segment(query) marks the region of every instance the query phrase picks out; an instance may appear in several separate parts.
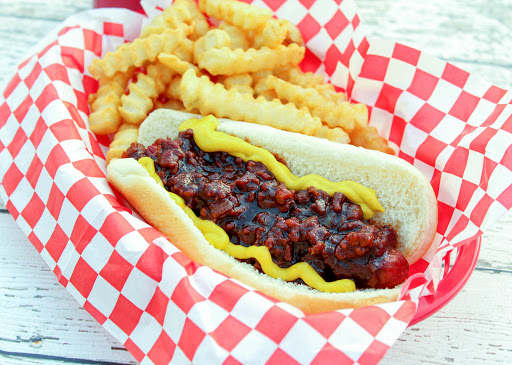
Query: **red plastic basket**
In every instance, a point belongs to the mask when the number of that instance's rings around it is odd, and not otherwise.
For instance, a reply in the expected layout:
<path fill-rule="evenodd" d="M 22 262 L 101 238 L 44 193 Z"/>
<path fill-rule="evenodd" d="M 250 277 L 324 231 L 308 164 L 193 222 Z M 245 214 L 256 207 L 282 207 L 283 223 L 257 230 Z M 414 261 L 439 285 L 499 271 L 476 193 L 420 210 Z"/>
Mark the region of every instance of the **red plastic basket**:
<path fill-rule="evenodd" d="M 113 7 L 125 8 L 136 11 L 141 12 L 143 11 L 140 1 L 136 0 L 94 0 L 93 3 L 94 8 Z"/>
<path fill-rule="evenodd" d="M 412 326 L 429 317 L 441 309 L 451 301 L 462 289 L 468 280 L 476 265 L 481 245 L 481 237 L 473 241 L 454 250 L 446 255 L 456 255 L 455 261 L 448 273 L 441 281 L 436 292 L 432 295 L 420 298 L 417 313 L 408 326 Z M 143 13 L 143 10 L 139 0 L 94 0 L 93 4 L 94 8 L 111 7 L 127 8 L 138 12 Z"/>
<path fill-rule="evenodd" d="M 446 255 L 456 254 L 455 262 L 448 273 L 440 282 L 436 292 L 432 295 L 420 298 L 418 306 L 418 311 L 408 326 L 414 325 L 434 314 L 447 304 L 457 295 L 467 282 L 475 267 L 478 259 L 481 245 L 481 236 L 473 241 L 459 247 Z"/>

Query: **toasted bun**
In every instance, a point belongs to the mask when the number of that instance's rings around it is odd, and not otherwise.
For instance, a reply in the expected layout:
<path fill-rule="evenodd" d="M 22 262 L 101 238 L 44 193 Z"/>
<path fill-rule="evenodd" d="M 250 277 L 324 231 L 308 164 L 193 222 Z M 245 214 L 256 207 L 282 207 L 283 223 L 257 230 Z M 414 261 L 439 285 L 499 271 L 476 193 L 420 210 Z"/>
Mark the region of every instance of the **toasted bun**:
<path fill-rule="evenodd" d="M 424 176 L 410 164 L 394 156 L 349 145 L 344 145 L 317 138 L 279 130 L 269 127 L 219 118 L 220 124 L 217 130 L 239 137 L 278 155 L 284 159 L 292 172 L 299 176 L 314 173 L 333 181 L 352 180 L 374 189 L 385 212 L 375 214 L 373 220 L 379 223 L 392 225 L 398 233 L 399 249 L 411 264 L 423 256 L 431 245 L 437 226 L 437 202 L 431 186 Z M 323 293 L 305 286 L 285 282 L 260 273 L 250 265 L 239 262 L 222 251 L 211 246 L 182 210 L 172 200 L 166 190 L 160 187 L 135 159 L 119 159 L 111 161 L 108 167 L 109 178 L 112 183 L 147 221 L 166 235 L 172 243 L 193 260 L 241 281 L 270 296 L 293 305 L 308 313 L 314 313 L 344 308 L 357 307 L 396 300 L 401 288 L 385 289 L 367 289 L 349 293 Z M 177 138 L 177 127 L 186 119 L 202 117 L 197 115 L 163 109 L 154 111 L 140 127 L 138 142 L 148 146 L 159 138 Z"/>

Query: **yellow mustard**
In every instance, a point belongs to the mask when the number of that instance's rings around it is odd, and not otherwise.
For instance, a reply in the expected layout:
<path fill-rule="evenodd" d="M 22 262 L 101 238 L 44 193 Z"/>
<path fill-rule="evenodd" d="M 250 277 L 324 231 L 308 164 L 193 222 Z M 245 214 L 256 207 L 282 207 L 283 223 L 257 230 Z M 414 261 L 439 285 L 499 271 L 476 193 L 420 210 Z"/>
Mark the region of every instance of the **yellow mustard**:
<path fill-rule="evenodd" d="M 215 130 L 219 123 L 215 117 L 209 116 L 199 120 L 191 119 L 182 123 L 178 131 L 193 129 L 195 142 L 204 152 L 226 152 L 245 161 L 251 160 L 263 163 L 274 175 L 279 182 L 283 182 L 289 189 L 302 190 L 310 186 L 325 191 L 331 196 L 338 191 L 346 195 L 349 200 L 360 205 L 363 211 L 365 220 L 371 218 L 376 211 L 384 211 L 376 197 L 375 191 L 353 181 L 332 182 L 318 175 L 307 175 L 300 178 L 292 174 L 286 166 L 278 161 L 270 152 L 262 148 L 254 146 L 240 139 Z M 192 210 L 186 206 L 182 198 L 173 193 L 168 193 L 171 197 L 185 212 L 211 245 L 226 252 L 231 256 L 238 259 L 254 258 L 258 260 L 264 273 L 274 278 L 278 278 L 287 281 L 293 281 L 300 278 L 310 287 L 323 292 L 350 292 L 356 289 L 354 282 L 348 279 L 327 282 L 308 264 L 304 262 L 297 263 L 288 268 L 282 268 L 273 262 L 267 246 L 253 246 L 247 247 L 231 243 L 225 231 L 213 222 L 198 218 Z M 162 181 L 156 173 L 153 160 L 145 156 L 138 161 L 158 183 L 163 186 Z"/>
<path fill-rule="evenodd" d="M 288 167 L 278 161 L 273 154 L 263 148 L 257 147 L 241 139 L 216 130 L 219 123 L 215 116 L 210 115 L 201 119 L 191 119 L 184 122 L 179 126 L 179 131 L 184 131 L 188 129 L 194 129 L 194 140 L 199 147 L 206 152 L 217 152 L 221 151 L 240 158 L 246 162 L 250 160 L 263 163 L 276 178 L 280 182 L 284 182 L 288 189 L 297 190 L 303 190 L 311 186 L 326 192 L 331 196 L 336 192 L 341 192 L 352 202 L 358 204 L 362 209 L 364 218 L 367 220 L 371 218 L 376 211 L 384 211 L 377 198 L 374 190 L 352 181 L 332 182 L 318 175 L 312 174 L 301 177 L 292 174 Z"/>

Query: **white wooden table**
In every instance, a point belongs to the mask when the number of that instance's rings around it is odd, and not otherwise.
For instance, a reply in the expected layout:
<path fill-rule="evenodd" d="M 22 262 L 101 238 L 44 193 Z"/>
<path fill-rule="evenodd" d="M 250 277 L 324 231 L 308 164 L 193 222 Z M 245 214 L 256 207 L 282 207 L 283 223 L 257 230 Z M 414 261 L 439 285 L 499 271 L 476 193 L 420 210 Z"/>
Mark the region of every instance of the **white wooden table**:
<path fill-rule="evenodd" d="M 133 357 L 86 312 L 57 281 L 35 249 L 17 226 L 4 205 L 0 203 L 0 364 L 135 364 Z M 468 283 L 455 299 L 433 316 L 406 330 L 384 358 L 383 364 L 422 363 L 435 364 L 512 363 L 512 212 L 509 212 L 484 235 L 480 257 L 475 270 Z M 369 38 L 382 38 L 391 39 L 428 52 L 485 78 L 503 88 L 512 89 L 512 1 L 458 0 L 417 2 L 402 0 L 357 0 L 361 21 L 367 29 Z M 70 15 L 92 7 L 92 0 L 0 0 L 0 89 L 4 89 L 15 67 L 29 49 L 46 33 Z"/>

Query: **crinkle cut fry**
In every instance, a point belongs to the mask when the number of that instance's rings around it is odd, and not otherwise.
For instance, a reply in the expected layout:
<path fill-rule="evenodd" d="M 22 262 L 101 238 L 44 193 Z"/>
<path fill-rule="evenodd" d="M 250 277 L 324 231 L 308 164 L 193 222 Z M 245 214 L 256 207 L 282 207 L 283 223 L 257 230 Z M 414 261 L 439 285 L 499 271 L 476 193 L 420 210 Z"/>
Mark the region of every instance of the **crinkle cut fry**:
<path fill-rule="evenodd" d="M 348 101 L 347 100 L 346 94 L 343 92 L 337 92 L 332 84 L 328 83 L 325 84 L 319 85 L 318 85 L 314 87 L 321 95 L 327 98 L 333 102 L 340 105 L 344 102 Z"/>
<path fill-rule="evenodd" d="M 222 84 L 214 84 L 205 76 L 198 78 L 193 70 L 189 70 L 182 76 L 181 85 L 181 97 L 187 110 L 198 108 L 202 115 L 213 114 L 218 117 L 226 117 L 231 119 L 272 126 L 279 129 L 311 135 L 321 126 L 320 120 L 310 114 L 307 108 L 299 109 L 293 104 L 289 103 L 284 105 L 278 100 L 268 101 L 262 97 L 255 99 L 252 95 L 239 93 L 235 90 L 226 90 Z"/>
<path fill-rule="evenodd" d="M 152 34 L 158 34 L 170 28 L 173 29 L 177 28 L 180 24 L 185 23 L 189 24 L 192 19 L 192 15 L 187 5 L 181 0 L 176 0 L 172 5 L 164 9 L 161 14 L 157 15 L 149 24 L 142 28 L 140 35 L 140 38 L 145 38 Z"/>
<path fill-rule="evenodd" d="M 179 111 L 188 112 L 187 111 L 183 104 L 180 100 L 170 99 L 163 101 L 161 101 L 157 99 L 155 102 L 155 109 L 170 109 Z"/>
<path fill-rule="evenodd" d="M 263 27 L 272 16 L 272 14 L 270 10 L 254 6 L 235 0 L 199 0 L 199 8 L 202 12 L 219 20 L 224 20 L 236 26 L 245 30 L 256 30 Z"/>
<path fill-rule="evenodd" d="M 222 82 L 226 90 L 236 89 L 239 93 L 246 93 L 253 94 L 252 82 L 253 82 L 251 75 L 248 73 L 241 73 L 243 74 L 238 74 L 225 77 Z"/>
<path fill-rule="evenodd" d="M 348 100 L 347 99 L 345 93 L 336 91 L 333 85 L 329 83 L 324 83 L 324 79 L 322 75 L 311 73 L 313 72 L 304 72 L 298 67 L 293 67 L 280 70 L 276 70 L 275 75 L 279 78 L 294 84 L 307 88 L 314 88 L 322 95 L 334 102 L 339 104 Z"/>
<path fill-rule="evenodd" d="M 182 74 L 188 70 L 188 69 L 192 69 L 199 72 L 199 69 L 193 64 L 182 60 L 174 54 L 163 53 L 158 56 L 158 60 L 169 68 L 178 73 Z"/>
<path fill-rule="evenodd" d="M 304 41 L 302 35 L 296 25 L 289 21 L 284 19 L 279 20 L 282 22 L 286 25 L 287 29 L 287 33 L 285 39 L 285 44 L 294 43 L 295 43 L 301 46 L 304 46 Z"/>
<path fill-rule="evenodd" d="M 287 32 L 288 30 L 285 22 L 282 22 L 276 19 L 270 19 L 265 25 L 262 29 L 254 34 L 253 43 L 253 48 L 260 48 L 266 46 L 270 48 L 274 48 L 283 43 L 286 38 Z"/>
<path fill-rule="evenodd" d="M 127 72 L 123 73 L 117 73 L 111 78 L 100 78 L 98 90 L 92 99 L 91 106 L 91 112 L 89 116 L 89 127 L 94 134 L 103 135 L 110 134 L 116 132 L 122 122 L 121 117 L 118 112 L 118 107 L 121 103 L 121 98 L 124 94 L 128 83 L 135 69 L 131 69 Z"/>
<path fill-rule="evenodd" d="M 196 2 L 193 0 L 176 0 L 176 2 L 183 2 L 187 6 L 189 11 L 192 16 L 192 22 L 194 23 L 193 27 L 193 31 L 191 36 L 193 40 L 195 40 L 201 37 L 206 34 L 209 29 L 209 25 L 207 20 L 205 16 L 201 13 L 197 6 Z"/>
<path fill-rule="evenodd" d="M 331 128 L 323 123 L 321 127 L 316 131 L 314 135 L 316 137 L 323 138 L 337 143 L 346 144 L 350 143 L 350 139 L 348 134 L 341 128 L 337 127 Z"/>
<path fill-rule="evenodd" d="M 322 75 L 311 72 L 304 72 L 298 67 L 287 68 L 279 69 L 275 70 L 275 76 L 283 80 L 299 86 L 307 88 L 309 87 L 313 87 L 324 84 L 324 79 Z"/>
<path fill-rule="evenodd" d="M 206 70 L 213 75 L 229 75 L 250 72 L 255 72 L 264 69 L 271 69 L 276 67 L 288 65 L 295 66 L 301 62 L 305 53 L 305 48 L 293 43 L 288 46 L 280 45 L 273 49 L 266 47 L 259 49 L 249 49 L 245 51 L 239 48 L 234 50 L 227 47 L 208 49 L 199 55 L 197 60 L 199 67 Z"/>
<path fill-rule="evenodd" d="M 255 81 L 253 84 L 253 93 L 257 98 L 257 96 L 261 96 L 270 101 L 274 99 L 278 99 L 278 97 L 274 89 L 268 87 L 265 79 L 255 79 Z"/>
<path fill-rule="evenodd" d="M 132 42 L 124 44 L 114 51 L 108 53 L 101 59 L 95 59 L 89 67 L 89 71 L 95 79 L 106 76 L 111 78 L 117 71 L 126 72 L 128 68 L 133 66 L 138 67 L 142 66 L 147 61 L 154 61 L 161 52 L 170 53 L 179 46 L 183 40 L 191 31 L 191 27 L 184 25 L 176 29 L 169 29 L 160 34 L 153 34 L 146 38 L 137 38 Z"/>
<path fill-rule="evenodd" d="M 239 28 L 224 21 L 219 23 L 218 29 L 223 30 L 226 32 L 231 40 L 230 48 L 235 49 L 240 48 L 246 50 L 251 47 L 248 38 L 246 32 Z"/>
<path fill-rule="evenodd" d="M 349 136 L 351 140 L 351 144 L 369 149 L 377 150 L 383 152 L 394 155 L 395 151 L 389 146 L 387 139 L 386 139 L 378 134 L 378 130 L 374 127 L 368 125 L 363 127 L 357 128 L 350 132 Z"/>
<path fill-rule="evenodd" d="M 201 113 L 197 108 L 189 109 L 186 108 L 182 101 L 181 86 L 182 77 L 183 76 L 179 75 L 175 77 L 174 77 L 172 81 L 166 90 L 164 94 L 165 97 L 175 100 L 181 103 L 182 108 L 183 107 L 182 111 L 186 111 L 191 113 L 200 115 Z"/>
<path fill-rule="evenodd" d="M 170 99 L 180 100 L 181 101 L 182 100 L 181 89 L 181 82 L 182 78 L 180 75 L 173 78 L 173 79 L 165 91 L 164 96 Z"/>
<path fill-rule="evenodd" d="M 348 133 L 356 128 L 366 126 L 368 122 L 368 111 L 366 105 L 362 104 L 352 104 L 348 102 L 337 104 L 324 97 L 315 88 L 304 88 L 300 86 L 289 83 L 274 76 L 268 76 L 266 79 L 267 86 L 274 89 L 279 98 L 294 103 L 299 107 L 308 107 L 311 113 L 327 124 L 330 128 L 341 127 Z"/>
<path fill-rule="evenodd" d="M 196 63 L 201 55 L 207 50 L 213 48 L 221 48 L 226 47 L 231 48 L 232 45 L 230 35 L 224 30 L 215 28 L 208 31 L 205 35 L 194 42 L 193 50 L 194 58 Z"/>
<path fill-rule="evenodd" d="M 122 123 L 113 140 L 110 145 L 107 153 L 106 160 L 107 166 L 111 159 L 117 158 L 121 158 L 124 151 L 128 149 L 132 143 L 137 141 L 139 127 L 140 126 L 126 123 Z"/>
<path fill-rule="evenodd" d="M 175 49 L 174 48 L 173 54 L 174 54 L 182 60 L 190 63 L 193 62 L 194 44 L 196 42 L 194 42 L 187 38 L 185 38 L 180 45 L 180 46 Z"/>
<path fill-rule="evenodd" d="M 165 90 L 166 86 L 171 82 L 172 78 L 175 74 L 171 69 L 160 63 L 148 65 L 146 74 L 140 72 L 137 76 L 137 80 L 129 85 L 129 93 L 121 97 L 122 104 L 119 108 L 119 113 L 126 122 L 133 124 L 140 124 L 147 116 L 152 109 L 154 104 L 154 99 Z"/>

